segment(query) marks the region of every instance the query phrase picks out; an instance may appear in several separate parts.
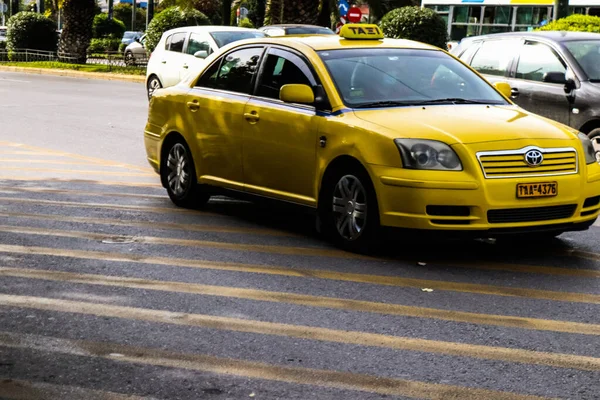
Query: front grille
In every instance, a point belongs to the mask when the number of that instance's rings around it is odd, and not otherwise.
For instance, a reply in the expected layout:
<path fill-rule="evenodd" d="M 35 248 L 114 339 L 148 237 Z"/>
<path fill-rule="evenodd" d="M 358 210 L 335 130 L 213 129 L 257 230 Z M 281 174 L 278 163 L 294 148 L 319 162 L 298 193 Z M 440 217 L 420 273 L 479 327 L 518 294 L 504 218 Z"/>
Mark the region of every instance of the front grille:
<path fill-rule="evenodd" d="M 576 150 L 572 148 L 565 148 L 545 149 L 534 147 L 527 147 L 519 150 L 509 151 L 500 151 L 480 152 L 476 154 L 486 178 L 536 177 L 543 176 L 573 174 L 578 172 L 577 155 Z M 531 167 L 525 160 L 525 153 L 531 149 L 540 151 L 543 156 L 543 161 L 539 166 Z"/>
<path fill-rule="evenodd" d="M 578 205 L 572 204 L 573 205 L 550 206 L 546 207 L 524 208 L 488 210 L 487 214 L 488 223 L 507 223 L 544 221 L 562 219 L 571 217 L 574 213 Z"/>

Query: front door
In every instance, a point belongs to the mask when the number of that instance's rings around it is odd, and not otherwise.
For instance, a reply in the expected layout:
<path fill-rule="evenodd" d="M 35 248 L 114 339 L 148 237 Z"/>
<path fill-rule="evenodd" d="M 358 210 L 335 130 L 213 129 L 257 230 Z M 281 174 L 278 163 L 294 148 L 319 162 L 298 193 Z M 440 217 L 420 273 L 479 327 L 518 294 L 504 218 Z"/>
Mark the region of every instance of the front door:
<path fill-rule="evenodd" d="M 244 115 L 246 120 L 243 136 L 243 163 L 246 191 L 312 206 L 316 205 L 315 181 L 316 161 L 316 153 L 318 138 L 318 119 L 315 108 L 311 105 L 285 103 L 279 100 L 279 91 L 284 84 L 305 84 L 311 86 L 316 85 L 316 81 L 306 62 L 296 54 L 279 48 L 270 48 L 258 82 L 256 93 L 245 106 Z"/>
<path fill-rule="evenodd" d="M 566 64 L 548 45 L 527 40 L 520 49 L 514 78 L 509 80 L 512 90 L 512 100 L 520 106 L 527 110 L 562 123 L 569 126 L 570 111 L 571 105 L 568 97 L 564 91 L 564 84 L 548 83 L 544 81 L 544 75 L 549 72 L 559 72 L 565 74 L 567 71 Z"/>
<path fill-rule="evenodd" d="M 187 34 L 184 32 L 179 32 L 171 35 L 167 40 L 166 51 L 162 54 L 161 65 L 162 63 L 161 71 L 162 83 L 164 87 L 168 87 L 176 85 L 180 80 L 180 71 L 185 57 L 183 53 L 184 46 Z"/>

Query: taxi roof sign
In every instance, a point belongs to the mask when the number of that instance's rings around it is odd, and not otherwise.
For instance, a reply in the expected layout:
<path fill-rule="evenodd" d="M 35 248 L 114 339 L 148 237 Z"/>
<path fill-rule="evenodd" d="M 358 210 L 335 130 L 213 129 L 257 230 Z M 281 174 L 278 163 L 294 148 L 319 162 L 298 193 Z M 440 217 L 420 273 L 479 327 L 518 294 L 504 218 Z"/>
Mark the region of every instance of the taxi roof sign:
<path fill-rule="evenodd" d="M 339 36 L 346 39 L 363 40 L 378 40 L 384 38 L 384 34 L 378 26 L 374 24 L 346 24 L 342 26 Z"/>

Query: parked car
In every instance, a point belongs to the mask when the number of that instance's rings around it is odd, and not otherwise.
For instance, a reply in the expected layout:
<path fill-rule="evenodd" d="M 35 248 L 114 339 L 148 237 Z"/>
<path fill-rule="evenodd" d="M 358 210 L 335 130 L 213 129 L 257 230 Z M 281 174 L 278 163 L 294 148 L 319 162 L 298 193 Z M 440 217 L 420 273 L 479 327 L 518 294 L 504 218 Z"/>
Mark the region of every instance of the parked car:
<path fill-rule="evenodd" d="M 135 40 L 139 40 L 144 33 L 143 32 L 135 31 L 125 31 L 121 43 L 128 45 L 135 41 Z"/>
<path fill-rule="evenodd" d="M 600 151 L 600 34 L 579 32 L 540 31 L 542 32 L 516 32 L 464 38 L 453 53 L 483 75 L 491 82 L 505 81 L 511 85 L 511 99 L 525 109 L 570 126 L 588 135 L 594 144 L 595 151 Z"/>
<path fill-rule="evenodd" d="M 6 41 L 7 31 L 7 27 L 5 26 L 0 26 L 0 42 L 4 42 Z"/>
<path fill-rule="evenodd" d="M 264 26 L 258 29 L 266 34 L 271 37 L 291 35 L 335 35 L 335 32 L 328 28 L 319 26 L 302 24 L 281 24 L 279 25 L 274 25 Z"/>
<path fill-rule="evenodd" d="M 175 85 L 187 75 L 189 69 L 196 69 L 203 64 L 206 57 L 220 48 L 230 43 L 240 40 L 266 37 L 264 33 L 256 29 L 221 26 L 191 26 L 174 29 L 164 32 L 158 44 L 152 53 L 148 63 L 146 77 L 146 85 L 149 99 L 155 90 Z"/>
<path fill-rule="evenodd" d="M 148 53 L 145 47 L 145 43 L 146 35 L 144 35 L 135 40 L 126 47 L 124 51 L 124 58 L 126 65 L 134 65 L 145 64 L 148 59 Z"/>

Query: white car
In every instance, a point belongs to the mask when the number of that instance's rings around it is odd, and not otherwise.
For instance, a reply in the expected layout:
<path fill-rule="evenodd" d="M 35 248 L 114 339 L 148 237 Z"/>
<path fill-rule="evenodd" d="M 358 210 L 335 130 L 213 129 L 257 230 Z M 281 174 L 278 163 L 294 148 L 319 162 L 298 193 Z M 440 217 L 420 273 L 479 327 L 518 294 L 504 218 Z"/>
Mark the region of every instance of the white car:
<path fill-rule="evenodd" d="M 186 76 L 189 70 L 197 70 L 207 56 L 218 49 L 230 43 L 240 40 L 266 37 L 265 33 L 256 29 L 221 26 L 191 26 L 174 29 L 164 32 L 159 42 L 151 55 L 147 65 L 146 82 L 148 97 L 150 99 L 155 90 L 162 88 L 176 85 Z"/>

